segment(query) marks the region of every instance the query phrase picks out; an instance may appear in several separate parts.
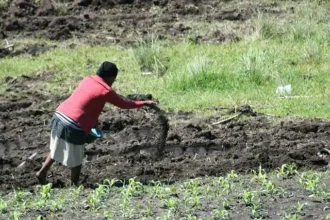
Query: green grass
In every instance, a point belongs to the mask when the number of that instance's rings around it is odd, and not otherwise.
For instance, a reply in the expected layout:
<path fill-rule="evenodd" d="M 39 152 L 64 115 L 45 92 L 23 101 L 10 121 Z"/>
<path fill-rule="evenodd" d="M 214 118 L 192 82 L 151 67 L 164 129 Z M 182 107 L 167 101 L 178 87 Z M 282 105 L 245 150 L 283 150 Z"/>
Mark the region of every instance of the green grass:
<path fill-rule="evenodd" d="M 265 218 L 276 219 L 298 219 L 310 214 L 324 219 L 327 215 L 327 207 L 330 200 L 329 184 L 330 172 L 297 172 L 295 164 L 286 164 L 278 169 L 268 173 L 260 167 L 259 170 L 253 171 L 251 175 L 242 175 L 232 172 L 220 177 L 204 178 L 197 178 L 169 185 L 158 182 L 153 182 L 148 185 L 144 185 L 132 177 L 122 188 L 114 185 L 120 182 L 114 179 L 110 180 L 104 180 L 102 184 L 97 184 L 95 189 L 85 189 L 81 186 L 58 189 L 52 189 L 51 185 L 39 186 L 33 192 L 17 189 L 6 195 L 0 197 L 0 212 L 3 217 L 11 217 L 11 219 L 41 219 L 45 217 L 49 219 L 65 219 L 70 216 L 78 219 L 82 217 L 97 219 L 246 219 L 250 218 L 257 219 Z"/>
<path fill-rule="evenodd" d="M 330 91 L 328 74 L 330 70 L 329 60 L 328 45 L 312 40 L 307 41 L 287 42 L 277 39 L 265 39 L 217 45 L 200 45 L 184 43 L 171 44 L 167 42 L 159 42 L 162 46 L 163 59 L 168 59 L 166 73 L 162 77 L 157 71 L 152 75 L 144 76 L 140 69 L 142 61 L 137 58 L 142 55 L 137 55 L 136 48 L 122 48 L 118 46 L 79 46 L 74 49 L 58 48 L 36 57 L 31 57 L 27 55 L 0 60 L 2 71 L 1 77 L 2 81 L 6 76 L 19 76 L 23 74 L 30 74 L 46 72 L 51 72 L 55 75 L 49 82 L 45 82 L 48 91 L 56 94 L 72 92 L 79 81 L 83 76 L 94 74 L 103 60 L 109 60 L 117 63 L 120 70 L 119 76 L 115 88 L 123 94 L 134 93 L 152 93 L 158 99 L 164 108 L 176 110 L 197 110 L 210 106 L 235 106 L 245 104 L 249 104 L 259 111 L 284 116 L 328 117 L 329 104 L 327 100 Z M 293 98 L 282 98 L 275 92 L 278 85 L 292 84 L 292 96 L 301 96 Z"/>

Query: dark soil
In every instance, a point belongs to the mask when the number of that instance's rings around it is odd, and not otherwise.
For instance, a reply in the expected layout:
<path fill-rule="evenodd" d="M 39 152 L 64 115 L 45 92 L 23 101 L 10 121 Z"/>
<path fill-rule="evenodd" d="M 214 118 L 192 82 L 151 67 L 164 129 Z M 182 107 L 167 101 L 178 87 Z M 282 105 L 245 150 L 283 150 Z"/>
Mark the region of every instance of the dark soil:
<path fill-rule="evenodd" d="M 73 2 L 58 1 L 54 3 L 50 0 L 42 0 L 38 1 L 28 0 L 9 0 L 9 7 L 5 10 L 0 10 L 0 39 L 22 36 L 35 37 L 42 37 L 54 40 L 62 40 L 74 37 L 81 38 L 98 38 L 97 43 L 112 42 L 130 42 L 135 40 L 139 37 L 143 37 L 152 34 L 169 39 L 180 39 L 193 29 L 188 23 L 192 20 L 212 24 L 212 22 L 225 21 L 229 21 L 241 26 L 242 31 L 249 28 L 244 22 L 250 19 L 257 9 L 271 14 L 277 4 L 268 4 L 264 5 L 256 2 L 247 2 L 240 4 L 230 1 L 206 0 L 208 1 L 182 0 L 169 1 L 167 0 L 80 0 Z M 224 30 L 214 30 L 211 32 L 196 36 L 191 36 L 193 41 L 200 42 L 220 42 L 228 40 L 236 40 L 248 33 L 241 33 L 241 36 L 232 33 L 228 33 Z"/>
<path fill-rule="evenodd" d="M 19 49 L 14 49 L 10 50 L 6 48 L 0 48 L 0 59 L 8 56 L 11 57 L 20 55 L 24 54 L 28 54 L 32 56 L 36 56 L 43 53 L 49 51 L 47 50 L 53 49 L 57 47 L 56 45 L 52 45 L 50 46 L 42 44 L 33 44 L 29 45 L 22 46 L 24 47 L 23 48 Z"/>
<path fill-rule="evenodd" d="M 9 55 L 10 54 L 10 50 L 9 50 L 6 48 L 0 48 L 0 58 L 3 58 Z"/>
<path fill-rule="evenodd" d="M 234 169 L 238 172 L 244 173 L 261 166 L 268 170 L 276 168 L 286 163 L 296 162 L 299 169 L 313 169 L 320 170 L 325 169 L 329 161 L 329 157 L 327 149 L 330 142 L 329 122 L 316 119 L 284 119 L 280 121 L 276 121 L 260 116 L 251 116 L 245 121 L 233 121 L 215 126 L 210 125 L 218 119 L 214 118 L 196 119 L 187 114 L 183 122 L 172 121 L 172 125 L 168 126 L 167 115 L 163 112 L 144 108 L 139 110 L 121 110 L 114 108 L 106 108 L 100 118 L 100 126 L 105 134 L 103 138 L 86 147 L 86 160 L 83 168 L 81 180 L 85 186 L 90 186 L 107 178 L 125 179 L 136 176 L 142 181 L 156 180 L 167 181 L 172 181 L 202 176 L 218 176 Z M 18 78 L 20 79 L 7 78 L 6 83 L 16 95 L 0 96 L 0 190 L 10 189 L 14 187 L 32 187 L 37 184 L 35 173 L 40 167 L 48 152 L 49 142 L 49 131 L 45 128 L 52 116 L 52 112 L 65 97 L 59 97 L 47 96 L 34 87 L 28 87 L 32 84 L 38 85 L 41 81 L 46 81 L 52 75 L 44 74 L 36 76 Z M 49 180 L 56 185 L 61 185 L 69 176 L 69 171 L 60 165 L 54 165 L 51 170 Z M 35 152 L 39 153 L 32 161 L 28 161 L 22 169 L 17 169 L 18 165 Z M 151 95 L 140 96 L 133 95 L 129 98 L 150 99 Z M 243 110 L 249 109 L 245 106 Z"/>

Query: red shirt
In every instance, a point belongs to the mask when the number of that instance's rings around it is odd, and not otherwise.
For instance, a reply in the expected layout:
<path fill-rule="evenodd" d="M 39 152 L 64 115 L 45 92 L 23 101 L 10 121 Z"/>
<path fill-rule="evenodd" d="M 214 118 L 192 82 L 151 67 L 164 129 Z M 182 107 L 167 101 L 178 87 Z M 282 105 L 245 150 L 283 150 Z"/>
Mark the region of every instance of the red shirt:
<path fill-rule="evenodd" d="M 132 109 L 142 107 L 145 103 L 142 101 L 136 101 L 134 102 L 125 100 L 120 97 L 101 77 L 97 76 L 88 76 L 81 81 L 79 85 L 68 99 L 65 100 L 56 110 L 60 112 L 69 117 L 79 124 L 86 134 L 90 133 L 91 128 L 96 125 L 99 116 L 104 107 L 106 102 L 108 102 L 120 108 L 125 109 Z"/>

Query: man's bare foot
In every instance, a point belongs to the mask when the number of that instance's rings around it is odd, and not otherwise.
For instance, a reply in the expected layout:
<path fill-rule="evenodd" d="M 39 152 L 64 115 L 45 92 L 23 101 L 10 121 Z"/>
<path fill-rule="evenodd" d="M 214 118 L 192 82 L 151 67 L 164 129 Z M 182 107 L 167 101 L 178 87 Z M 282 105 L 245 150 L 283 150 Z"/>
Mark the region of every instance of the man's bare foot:
<path fill-rule="evenodd" d="M 46 175 L 42 175 L 39 171 L 37 174 L 36 172 L 36 177 L 41 185 L 46 185 L 47 183 L 46 179 Z"/>

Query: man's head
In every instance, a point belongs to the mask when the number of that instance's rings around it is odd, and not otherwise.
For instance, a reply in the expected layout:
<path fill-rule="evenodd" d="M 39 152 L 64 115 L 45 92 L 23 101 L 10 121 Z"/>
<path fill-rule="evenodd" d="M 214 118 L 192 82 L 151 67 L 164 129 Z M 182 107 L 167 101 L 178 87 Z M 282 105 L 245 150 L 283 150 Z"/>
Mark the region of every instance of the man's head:
<path fill-rule="evenodd" d="M 115 64 L 107 61 L 106 61 L 102 63 L 97 72 L 97 75 L 104 79 L 107 83 L 107 84 L 111 86 L 114 82 L 116 78 L 118 73 L 118 69 Z"/>

